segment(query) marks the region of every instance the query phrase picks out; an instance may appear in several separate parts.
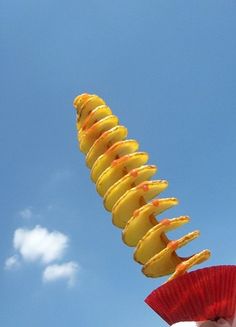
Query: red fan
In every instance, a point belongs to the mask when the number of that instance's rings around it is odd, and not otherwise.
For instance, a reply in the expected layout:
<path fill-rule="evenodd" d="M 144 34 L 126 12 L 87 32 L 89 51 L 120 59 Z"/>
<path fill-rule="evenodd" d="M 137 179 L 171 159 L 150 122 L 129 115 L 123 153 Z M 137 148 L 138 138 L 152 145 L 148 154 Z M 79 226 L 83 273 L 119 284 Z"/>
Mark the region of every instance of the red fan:
<path fill-rule="evenodd" d="M 221 318 L 229 319 L 234 316 L 236 309 L 236 266 L 216 266 L 197 270 L 183 275 L 166 283 L 152 292 L 144 301 L 170 325 L 182 321 L 201 321 L 210 320 L 215 321 Z"/>

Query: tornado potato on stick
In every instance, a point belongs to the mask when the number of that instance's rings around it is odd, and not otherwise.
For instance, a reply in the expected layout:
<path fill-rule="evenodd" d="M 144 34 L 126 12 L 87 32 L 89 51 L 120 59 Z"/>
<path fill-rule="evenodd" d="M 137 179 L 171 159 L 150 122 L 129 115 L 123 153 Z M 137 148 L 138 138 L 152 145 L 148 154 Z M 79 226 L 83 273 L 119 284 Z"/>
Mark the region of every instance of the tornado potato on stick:
<path fill-rule="evenodd" d="M 186 258 L 179 256 L 175 251 L 199 236 L 199 231 L 192 232 L 174 241 L 169 240 L 166 233 L 179 227 L 189 222 L 189 217 L 184 216 L 158 221 L 156 217 L 166 210 L 178 204 L 178 200 L 174 198 L 154 198 L 167 188 L 168 184 L 167 180 L 150 180 L 157 170 L 156 166 L 148 164 L 148 156 L 147 152 L 138 151 L 139 145 L 137 141 L 132 139 L 126 139 L 128 133 L 127 128 L 119 124 L 119 119 L 112 112 L 103 99 L 96 95 L 88 94 L 81 94 L 74 99 L 74 106 L 77 111 L 77 120 L 78 138 L 80 149 L 86 157 L 86 164 L 91 171 L 91 179 L 96 185 L 97 192 L 104 198 L 104 207 L 112 213 L 112 221 L 115 226 L 123 230 L 122 239 L 125 244 L 132 247 L 136 247 L 134 253 L 134 260 L 142 265 L 142 272 L 148 277 L 159 277 L 171 274 L 170 280 L 183 274 L 194 265 L 199 264 L 208 259 L 210 255 L 210 250 L 204 250 Z"/>

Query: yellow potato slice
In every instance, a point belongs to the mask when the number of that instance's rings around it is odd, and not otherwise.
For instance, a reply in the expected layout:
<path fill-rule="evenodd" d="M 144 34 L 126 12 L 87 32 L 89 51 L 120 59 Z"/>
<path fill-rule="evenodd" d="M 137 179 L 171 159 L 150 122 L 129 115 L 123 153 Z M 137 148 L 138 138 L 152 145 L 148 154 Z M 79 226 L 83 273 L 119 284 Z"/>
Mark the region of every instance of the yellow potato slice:
<path fill-rule="evenodd" d="M 156 173 L 157 169 L 157 167 L 153 165 L 146 165 L 135 169 L 133 169 L 127 174 L 110 187 L 108 191 L 105 193 L 104 200 L 104 205 L 105 207 L 108 211 L 112 211 L 112 209 L 115 204 L 124 193 L 133 187 L 139 185 L 140 183 L 145 181 L 149 179 Z"/>
<path fill-rule="evenodd" d="M 140 166 L 144 164 L 148 161 L 148 154 L 145 152 L 134 152 L 136 153 L 129 154 L 122 157 L 112 162 L 110 167 L 109 167 L 102 173 L 98 179 L 96 184 L 97 192 L 103 197 L 110 187 L 125 175 L 131 170 Z"/>
<path fill-rule="evenodd" d="M 139 145 L 137 141 L 135 140 L 123 140 L 125 141 L 121 140 L 126 137 L 127 129 L 125 129 L 125 133 L 121 131 L 119 131 L 121 141 L 117 142 L 113 145 L 102 155 L 97 159 L 92 167 L 91 173 L 91 177 L 94 182 L 96 182 L 101 174 L 109 167 L 114 160 L 123 156 L 129 154 L 133 153 L 138 150 Z M 114 128 L 118 128 L 123 126 L 118 126 Z"/>
<path fill-rule="evenodd" d="M 82 133 L 83 133 L 88 129 L 95 123 L 100 120 L 110 115 L 112 115 L 112 111 L 111 110 L 108 106 L 104 105 L 101 105 L 92 110 L 85 120 L 83 124 L 79 130 L 79 126 L 77 126 L 77 127 L 79 131 L 79 140 L 81 137 Z"/>
<path fill-rule="evenodd" d="M 122 238 L 125 244 L 129 246 L 136 246 L 141 238 L 154 226 L 158 224 L 158 222 L 155 217 L 156 215 L 160 214 L 166 210 L 178 204 L 178 200 L 175 198 L 164 198 L 162 199 L 156 199 L 149 203 L 136 210 L 135 211 L 131 219 L 127 223 L 123 231 Z"/>
<path fill-rule="evenodd" d="M 148 181 L 144 182 L 133 188 L 127 191 L 116 203 L 113 208 L 112 213 L 112 221 L 114 225 L 120 228 L 124 228 L 129 219 L 133 216 L 134 211 L 144 205 L 150 200 L 163 191 L 167 188 L 168 182 L 164 180 L 155 180 L 153 181 Z"/>
<path fill-rule="evenodd" d="M 116 126 L 119 122 L 117 117 L 113 115 L 111 115 L 102 119 L 93 125 L 86 131 L 82 134 L 80 141 L 80 149 L 83 153 L 87 154 L 87 153 L 95 141 L 106 131 Z"/>
<path fill-rule="evenodd" d="M 77 110 L 78 118 L 78 128 L 80 129 L 87 116 L 91 111 L 97 107 L 105 104 L 104 100 L 99 97 L 95 95 L 87 95 L 87 98 L 85 94 L 84 97 L 83 97 L 79 99 L 79 96 L 77 100 L 75 98 L 74 104 Z"/>
<path fill-rule="evenodd" d="M 87 154 L 86 159 L 86 163 L 89 168 L 91 168 L 97 159 L 103 154 L 115 143 L 119 141 L 124 139 L 127 135 L 128 132 L 126 128 L 123 126 L 118 125 L 107 131 L 102 134 L 94 143 Z"/>
<path fill-rule="evenodd" d="M 143 267 L 142 272 L 148 277 L 159 277 L 163 276 L 168 275 L 174 272 L 177 266 L 182 262 L 190 258 L 183 258 L 178 256 L 175 251 L 199 236 L 199 231 L 196 231 L 189 233 L 178 240 L 169 242 L 165 249 L 158 253 L 149 260 L 146 263 Z"/>
<path fill-rule="evenodd" d="M 165 219 L 149 230 L 138 243 L 137 247 L 134 253 L 134 260 L 142 264 L 144 264 L 151 258 L 162 250 L 167 246 L 166 240 L 162 236 L 162 234 L 175 229 L 189 222 L 189 217 L 185 216 L 180 217 L 171 219 Z"/>
<path fill-rule="evenodd" d="M 84 93 L 79 95 L 74 99 L 73 104 L 73 105 L 77 111 L 80 111 L 81 110 L 81 106 L 89 99 L 94 96 L 96 96 L 91 94 L 85 93 Z"/>
<path fill-rule="evenodd" d="M 208 260 L 211 255 L 211 252 L 207 249 L 206 249 L 194 255 L 188 259 L 189 260 L 184 261 L 178 265 L 175 271 L 168 280 L 169 281 L 177 277 L 182 275 L 188 270 L 195 265 L 200 264 L 205 261 Z"/>

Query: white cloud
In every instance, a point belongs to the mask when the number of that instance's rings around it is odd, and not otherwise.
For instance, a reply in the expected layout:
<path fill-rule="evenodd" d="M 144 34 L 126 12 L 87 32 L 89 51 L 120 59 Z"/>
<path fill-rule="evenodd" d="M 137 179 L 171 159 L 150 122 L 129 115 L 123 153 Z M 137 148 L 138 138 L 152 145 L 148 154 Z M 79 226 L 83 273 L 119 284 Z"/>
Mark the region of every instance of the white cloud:
<path fill-rule="evenodd" d="M 20 263 L 19 261 L 19 257 L 16 255 L 14 255 L 6 259 L 5 264 L 5 269 L 7 270 L 11 270 L 19 267 Z"/>
<path fill-rule="evenodd" d="M 62 233 L 57 231 L 51 231 L 38 225 L 31 229 L 23 228 L 16 229 L 13 238 L 13 244 L 15 251 L 14 255 L 6 259 L 4 267 L 5 270 L 12 270 L 18 267 L 25 262 L 42 262 L 45 266 L 42 275 L 42 280 L 47 283 L 59 280 L 65 280 L 70 287 L 74 285 L 79 267 L 77 263 L 73 261 L 65 262 L 60 264 L 52 263 L 62 258 L 69 244 L 69 237 Z"/>
<path fill-rule="evenodd" d="M 78 272 L 79 267 L 77 263 L 72 261 L 62 264 L 58 264 L 50 265 L 46 267 L 43 273 L 43 281 L 46 282 L 51 282 L 56 281 L 62 279 L 67 280 L 69 286 L 73 286 L 75 282 L 77 272 Z"/>
<path fill-rule="evenodd" d="M 26 208 L 20 211 L 19 214 L 21 218 L 26 219 L 31 219 L 33 215 L 32 209 L 29 207 L 27 208 Z"/>
<path fill-rule="evenodd" d="M 47 229 L 40 226 L 36 226 L 35 228 L 30 230 L 22 228 L 16 230 L 14 234 L 13 244 L 15 249 L 18 250 L 24 260 L 33 262 L 34 261 L 40 261 L 47 264 L 48 263 L 61 258 L 64 253 L 66 248 L 68 247 L 69 239 L 67 236 L 57 231 L 49 232 Z"/>

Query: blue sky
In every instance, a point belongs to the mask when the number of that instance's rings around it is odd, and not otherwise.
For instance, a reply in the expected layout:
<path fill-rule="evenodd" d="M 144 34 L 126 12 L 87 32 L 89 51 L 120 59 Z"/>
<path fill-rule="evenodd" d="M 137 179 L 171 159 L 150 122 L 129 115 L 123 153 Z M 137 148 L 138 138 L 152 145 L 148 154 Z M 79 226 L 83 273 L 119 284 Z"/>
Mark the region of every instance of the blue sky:
<path fill-rule="evenodd" d="M 195 229 L 201 229 L 201 237 L 178 253 L 187 255 L 206 248 L 212 249 L 212 258 L 206 265 L 235 263 L 235 245 L 236 135 L 235 131 L 236 111 L 235 85 L 236 79 L 235 2 L 230 0 L 181 1 L 110 1 L 106 0 L 68 1 L 13 1 L 2 0 L 0 6 L 1 32 L 1 101 L 0 140 L 2 154 L 0 164 L 1 169 L 0 272 L 1 306 L 0 325 L 6 327 L 72 326 L 91 327 L 167 326 L 143 301 L 151 291 L 162 283 L 163 279 L 148 279 L 141 274 L 139 265 L 132 260 L 132 250 L 122 243 L 119 230 L 112 226 L 110 214 L 104 210 L 101 199 L 96 193 L 76 141 L 75 114 L 72 103 L 75 96 L 83 92 L 96 93 L 103 97 L 123 124 L 128 127 L 130 137 L 139 140 L 141 149 L 150 153 L 149 162 L 158 166 L 158 177 L 169 180 L 169 188 L 162 196 L 176 196 L 181 204 L 163 215 L 170 218 L 180 215 L 191 215 L 191 223 L 170 234 L 173 239 Z"/>

